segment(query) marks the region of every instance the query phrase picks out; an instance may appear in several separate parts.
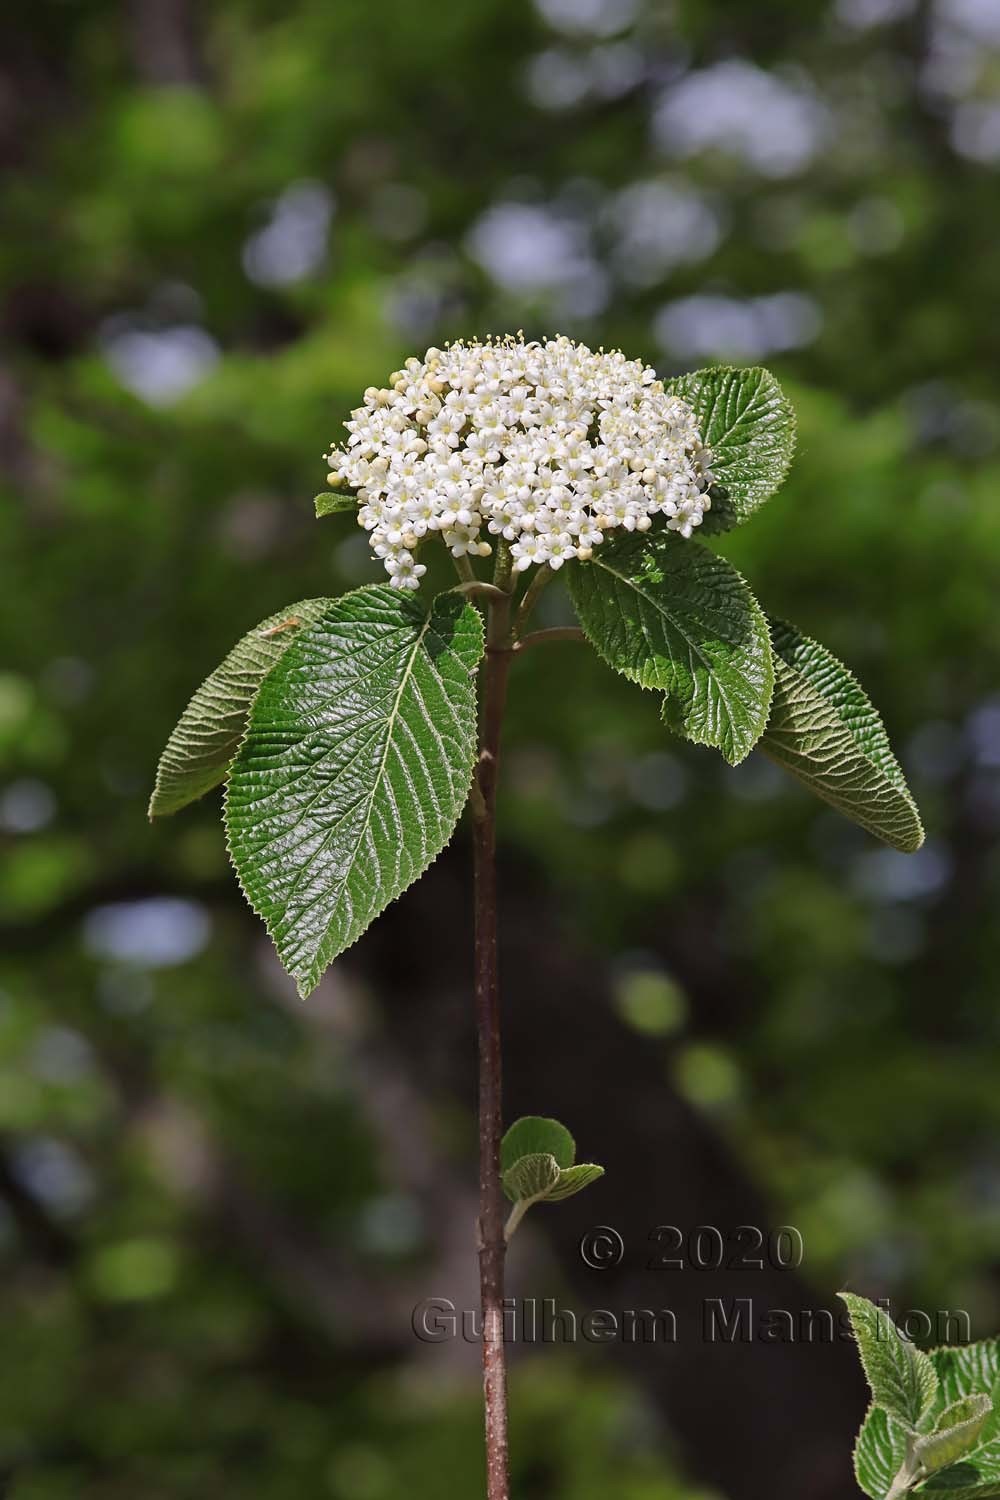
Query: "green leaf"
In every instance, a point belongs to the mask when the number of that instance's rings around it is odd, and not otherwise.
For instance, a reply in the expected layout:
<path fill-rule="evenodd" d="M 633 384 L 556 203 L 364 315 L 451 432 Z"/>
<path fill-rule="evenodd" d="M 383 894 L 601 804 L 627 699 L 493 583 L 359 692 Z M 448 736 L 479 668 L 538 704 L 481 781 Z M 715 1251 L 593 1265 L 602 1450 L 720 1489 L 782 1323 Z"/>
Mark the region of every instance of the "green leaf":
<path fill-rule="evenodd" d="M 954 1463 L 974 1446 L 991 1417 L 992 1405 L 988 1396 L 981 1394 L 965 1396 L 940 1411 L 933 1434 L 911 1437 L 913 1473 L 921 1473 L 916 1464 L 923 1464 L 923 1478 L 930 1472 L 932 1477 L 925 1490 L 921 1487 L 917 1493 L 942 1492 L 956 1500 L 997 1493 L 989 1470 L 974 1463 Z M 855 1446 L 854 1464 L 859 1486 L 875 1500 L 883 1500 L 907 1458 L 907 1428 L 890 1418 L 881 1407 L 873 1404 L 867 1415 Z"/>
<path fill-rule="evenodd" d="M 854 1466 L 856 1478 L 861 1489 L 875 1500 L 884 1500 L 906 1457 L 907 1446 L 905 1430 L 890 1419 L 881 1407 L 873 1404 L 868 1411 L 855 1445 L 854 1454 Z"/>
<path fill-rule="evenodd" d="M 453 593 L 440 596 L 430 609 L 409 593 L 372 585 L 342 597 L 293 643 L 265 680 L 253 704 L 247 731 L 228 778 L 225 812 L 231 856 L 247 898 L 266 923 L 284 967 L 295 977 L 303 996 L 313 989 L 327 966 L 364 931 L 376 915 L 423 872 L 449 840 L 468 796 L 476 754 L 476 667 L 484 649 L 480 614 Z"/>
<path fill-rule="evenodd" d="M 322 518 L 329 515 L 357 509 L 358 505 L 357 497 L 352 493 L 339 493 L 332 491 L 326 491 L 314 496 L 315 512 L 316 518 Z"/>
<path fill-rule="evenodd" d="M 914 1446 L 915 1455 L 927 1472 L 944 1469 L 969 1453 L 976 1445 L 993 1410 L 992 1400 L 987 1394 L 976 1394 L 962 1397 L 945 1408 L 938 1418 L 933 1433 L 916 1438 Z"/>
<path fill-rule="evenodd" d="M 943 1500 L 988 1500 L 1000 1496 L 1000 1478 L 985 1478 L 976 1463 L 962 1461 L 932 1475 L 926 1484 L 920 1487 L 916 1494 L 941 1496 Z"/>
<path fill-rule="evenodd" d="M 575 1142 L 569 1131 L 557 1120 L 544 1117 L 521 1117 L 509 1127 L 504 1136 L 501 1145 L 501 1170 L 505 1172 L 524 1156 L 545 1153 L 551 1155 L 559 1168 L 570 1168 L 575 1160 Z"/>
<path fill-rule="evenodd" d="M 603 1175 L 603 1167 L 590 1163 L 574 1165 L 576 1147 L 572 1135 L 559 1121 L 544 1117 L 521 1117 L 506 1131 L 501 1144 L 501 1168 L 505 1190 L 511 1199 L 556 1202 L 572 1196 Z"/>
<path fill-rule="evenodd" d="M 774 682 L 767 622 L 744 580 L 728 562 L 697 544 L 666 532 L 625 534 L 606 542 L 589 562 L 570 565 L 569 587 L 585 634 L 611 667 L 645 688 L 664 690 L 663 719 L 671 729 L 696 743 L 719 748 L 730 763 L 742 761 L 764 731 Z"/>
<path fill-rule="evenodd" d="M 301 632 L 331 606 L 331 599 L 300 600 L 264 620 L 240 640 L 219 666 L 198 688 L 170 737 L 158 764 L 155 786 L 149 805 L 150 820 L 174 813 L 222 782 L 243 736 L 251 704 L 263 678 L 280 659 Z"/>
<path fill-rule="evenodd" d="M 788 471 L 795 445 L 795 419 L 793 410 L 774 377 L 766 369 L 717 367 L 682 376 L 671 382 L 666 389 L 682 398 L 694 410 L 703 442 L 711 454 L 711 469 L 717 480 L 711 490 L 712 507 L 705 517 L 701 528 L 707 535 L 725 531 L 742 523 L 779 488 Z"/>
<path fill-rule="evenodd" d="M 930 1351 L 930 1357 L 938 1373 L 942 1396 L 946 1402 L 952 1403 L 964 1396 L 982 1393 L 996 1397 L 1000 1394 L 1000 1340 L 993 1339 L 954 1347 L 943 1347 Z"/>
<path fill-rule="evenodd" d="M 872 1391 L 873 1401 L 889 1415 L 910 1428 L 916 1429 L 931 1410 L 938 1392 L 938 1376 L 929 1356 L 901 1335 L 885 1311 L 866 1299 L 843 1291 L 840 1296 L 846 1304 L 864 1370 Z"/>
<path fill-rule="evenodd" d="M 562 1201 L 574 1195 L 603 1176 L 605 1170 L 602 1166 L 592 1163 L 582 1163 L 560 1170 L 557 1183 L 546 1193 L 546 1201 L 553 1202 Z"/>
<path fill-rule="evenodd" d="M 502 1184 L 507 1197 L 515 1202 L 522 1200 L 535 1201 L 546 1196 L 559 1180 L 560 1168 L 554 1157 L 548 1153 L 532 1153 L 520 1157 L 502 1174 Z"/>
<path fill-rule="evenodd" d="M 989 1340 L 968 1345 L 933 1350 L 930 1357 L 938 1373 L 943 1400 L 950 1404 L 978 1395 L 991 1398 L 993 1409 L 987 1416 L 976 1447 L 963 1459 L 933 1474 L 921 1493 L 939 1493 L 951 1500 L 984 1500 L 987 1495 L 1000 1496 L 1000 1408 L 1000 1341 Z"/>
<path fill-rule="evenodd" d="M 759 748 L 823 799 L 874 835 L 902 852 L 914 852 L 923 844 L 924 834 L 919 814 L 891 748 L 880 717 L 854 676 L 835 656 L 785 622 L 776 621 L 771 624 L 775 681 L 770 717 Z"/>

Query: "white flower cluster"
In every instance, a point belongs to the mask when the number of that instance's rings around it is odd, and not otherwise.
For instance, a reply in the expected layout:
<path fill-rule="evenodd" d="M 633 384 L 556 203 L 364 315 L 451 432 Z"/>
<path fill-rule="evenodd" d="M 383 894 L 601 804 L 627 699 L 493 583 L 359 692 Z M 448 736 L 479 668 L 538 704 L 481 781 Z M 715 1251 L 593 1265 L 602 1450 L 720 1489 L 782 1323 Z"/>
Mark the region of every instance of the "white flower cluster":
<path fill-rule="evenodd" d="M 609 530 L 647 530 L 654 515 L 663 514 L 667 527 L 688 538 L 710 505 L 707 491 L 713 479 L 692 411 L 681 399 L 667 394 L 653 370 L 616 352 L 596 352 L 561 336 L 542 343 L 511 339 L 429 349 L 423 361 L 411 357 L 386 389 L 369 388 L 347 426 L 347 448 L 331 448 L 329 483 L 357 491 L 360 521 L 395 588 L 416 588 L 426 568 L 415 560 L 418 546 L 430 533 L 439 532 L 454 555 L 486 556 L 492 551 L 483 531 L 508 541 L 516 569 L 547 563 L 554 570 L 573 557 L 587 559 Z"/>

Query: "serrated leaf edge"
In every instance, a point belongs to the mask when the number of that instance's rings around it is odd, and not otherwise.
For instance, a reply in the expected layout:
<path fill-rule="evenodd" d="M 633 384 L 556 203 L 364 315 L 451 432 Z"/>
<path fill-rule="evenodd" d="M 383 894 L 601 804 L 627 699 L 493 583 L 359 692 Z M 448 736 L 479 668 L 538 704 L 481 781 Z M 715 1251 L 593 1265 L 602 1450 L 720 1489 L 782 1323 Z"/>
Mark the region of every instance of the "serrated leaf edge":
<path fill-rule="evenodd" d="M 881 1408 L 889 1418 L 910 1431 L 917 1431 L 919 1423 L 929 1416 L 940 1389 L 940 1377 L 928 1354 L 904 1335 L 884 1308 L 857 1293 L 841 1291 L 836 1294 L 845 1304 L 859 1359 L 873 1396 L 872 1404 Z M 874 1387 L 865 1348 L 858 1334 L 858 1325 L 852 1303 L 860 1303 L 873 1315 L 875 1331 L 870 1335 L 874 1343 L 880 1341 L 877 1331 L 881 1317 L 896 1338 L 896 1346 L 904 1350 L 910 1363 L 909 1368 L 917 1378 L 918 1388 L 922 1373 L 927 1370 L 933 1379 L 933 1388 L 929 1398 L 923 1396 L 921 1409 L 915 1420 L 900 1416 L 879 1399 Z"/>
<path fill-rule="evenodd" d="M 267 634 L 269 621 L 278 621 L 282 614 L 291 619 L 293 613 L 323 600 L 330 605 L 336 602 L 336 597 L 318 596 L 314 599 L 300 599 L 268 615 L 242 634 L 211 671 L 207 673 L 191 694 L 176 721 L 158 758 L 154 782 L 147 809 L 147 818 L 150 823 L 174 816 L 197 801 L 226 781 L 230 767 L 238 754 L 243 742 L 254 702 L 263 683 L 280 660 L 279 656 L 261 679 L 247 706 L 243 732 L 233 751 L 228 765 L 211 785 L 205 787 L 201 792 L 172 808 L 155 810 L 157 800 L 163 791 L 165 772 L 164 761 L 175 735 L 201 692 L 249 636 Z M 297 628 L 296 635 L 290 638 L 288 644 L 311 627 L 313 621 Z"/>
<path fill-rule="evenodd" d="M 933 1447 L 935 1440 L 941 1442 L 950 1436 L 971 1431 L 973 1435 L 967 1447 L 959 1455 L 927 1472 L 943 1472 L 955 1463 L 972 1457 L 980 1432 L 994 1409 L 992 1398 L 984 1392 L 968 1394 L 949 1404 L 940 1414 L 931 1433 L 917 1434 L 914 1446 L 915 1456 L 928 1468 L 923 1458 Z M 979 1410 L 968 1417 L 951 1423 L 946 1426 L 942 1425 L 955 1408 L 969 1403 L 979 1403 Z"/>
<path fill-rule="evenodd" d="M 763 716 L 763 723 L 754 742 L 736 759 L 732 759 L 723 749 L 706 738 L 680 731 L 665 719 L 661 708 L 661 721 L 670 732 L 690 743 L 717 750 L 730 766 L 740 765 L 758 744 L 766 728 L 773 698 L 774 680 L 773 646 L 771 640 L 768 617 L 744 576 L 720 554 L 700 543 L 685 539 L 682 545 L 695 547 L 727 563 L 745 589 L 752 609 L 765 628 L 764 634 L 767 641 L 770 679 Z M 638 674 L 611 661 L 599 644 L 590 634 L 581 618 L 580 623 L 589 642 L 606 665 L 642 690 L 660 694 L 663 704 L 677 702 L 674 696 L 657 685 L 644 682 Z M 596 554 L 585 566 L 598 566 L 630 587 L 635 587 L 631 579 L 612 568 Z M 699 659 L 708 666 L 701 652 L 697 652 Z M 685 633 L 678 628 L 678 632 L 687 640 Z"/>
<path fill-rule="evenodd" d="M 871 1492 L 863 1482 L 859 1466 L 859 1452 L 861 1439 L 867 1425 L 871 1419 L 873 1413 L 876 1409 L 881 1410 L 888 1423 L 894 1421 L 886 1410 L 873 1400 L 870 1400 L 860 1427 L 856 1436 L 852 1453 L 852 1466 L 855 1478 L 860 1489 L 873 1500 L 885 1500 L 885 1496 L 873 1496 Z"/>
<path fill-rule="evenodd" d="M 223 796 L 223 825 L 227 857 L 235 875 L 240 890 L 247 904 L 265 927 L 283 969 L 293 980 L 300 998 L 304 1000 L 315 990 L 327 970 L 335 959 L 329 959 L 317 970 L 315 961 L 307 976 L 301 980 L 286 969 L 278 950 L 276 940 L 268 922 L 249 894 L 240 876 L 231 845 L 228 820 L 229 774 L 227 770 Z M 400 899 L 436 862 L 450 845 L 459 824 L 476 776 L 477 759 L 474 755 L 465 794 L 465 801 L 450 835 L 438 851 L 386 905 Z M 264 683 L 280 663 L 276 662 L 261 681 L 248 709 L 246 727 L 230 764 L 229 771 L 238 758 L 248 737 L 254 706 Z M 479 655 L 473 672 L 477 674 L 485 648 L 485 635 L 482 617 L 479 611 L 470 606 L 478 622 Z M 430 601 L 426 618 L 407 671 L 407 681 L 417 647 L 427 632 L 434 606 L 443 595 L 437 595 Z M 356 595 L 382 584 L 365 584 L 331 600 L 331 608 Z M 334 955 L 339 958 L 353 947 L 367 931 L 367 926 Z M 326 610 L 310 625 L 309 630 L 318 627 L 327 614 Z M 303 632 L 298 638 L 302 639 L 309 632 Z"/>
<path fill-rule="evenodd" d="M 895 755 L 890 746 L 890 753 L 899 770 L 900 779 L 897 783 L 888 777 L 878 764 L 855 738 L 847 721 L 841 719 L 849 733 L 858 753 L 872 769 L 876 776 L 901 795 L 913 817 L 919 841 L 906 846 L 881 839 L 901 852 L 916 853 L 923 845 L 926 835 L 918 807 Z M 805 644 L 813 646 L 828 655 L 832 656 L 850 682 L 870 705 L 881 721 L 881 716 L 864 687 L 851 668 L 819 641 L 785 619 L 765 615 L 771 640 L 772 660 L 772 671 L 774 667 L 774 657 L 781 657 L 774 644 L 773 631 L 774 627 L 783 627 L 793 631 Z M 847 816 L 834 800 L 816 788 L 816 784 L 803 776 L 785 762 L 772 755 L 766 744 L 759 740 L 756 747 L 783 770 L 800 782 L 807 790 L 843 815 Z M 882 838 L 868 823 L 859 820 L 858 824 L 875 837 Z M 783 664 L 809 682 L 809 678 L 798 667 L 790 666 L 781 658 Z"/>
<path fill-rule="evenodd" d="M 722 375 L 758 374 L 771 380 L 779 395 L 787 416 L 789 440 L 787 453 L 779 476 L 770 490 L 754 501 L 750 509 L 741 515 L 731 507 L 727 514 L 733 518 L 730 524 L 722 524 L 720 511 L 709 510 L 705 525 L 705 535 L 722 535 L 745 524 L 784 485 L 794 459 L 798 443 L 798 427 L 796 410 L 780 383 L 770 370 L 760 365 L 750 366 L 716 365 L 711 364 L 675 377 L 666 384 L 666 391 L 676 395 L 690 407 L 686 397 L 674 387 L 685 380 L 713 374 Z M 723 501 L 730 498 L 724 482 L 710 487 L 708 496 Z M 712 447 L 706 443 L 709 454 L 709 465 L 711 467 Z"/>

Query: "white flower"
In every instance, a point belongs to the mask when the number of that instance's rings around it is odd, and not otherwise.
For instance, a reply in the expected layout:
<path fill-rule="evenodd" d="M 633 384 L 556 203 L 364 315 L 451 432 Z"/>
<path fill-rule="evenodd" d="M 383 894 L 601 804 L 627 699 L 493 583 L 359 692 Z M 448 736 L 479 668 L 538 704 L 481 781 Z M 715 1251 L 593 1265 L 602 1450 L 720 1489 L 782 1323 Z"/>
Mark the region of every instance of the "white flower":
<path fill-rule="evenodd" d="M 394 587 L 414 590 L 427 569 L 415 561 L 414 551 L 427 536 L 438 531 L 455 557 L 489 555 L 488 534 L 505 538 L 518 571 L 546 563 L 555 570 L 574 557 L 588 558 L 614 529 L 647 531 L 654 515 L 662 515 L 667 528 L 689 538 L 710 506 L 711 455 L 703 446 L 692 411 L 681 399 L 667 394 L 652 369 L 617 352 L 595 352 L 561 337 L 529 344 L 518 338 L 429 349 L 423 360 L 408 359 L 386 389 L 369 388 L 346 424 L 348 440 L 327 455 L 336 481 L 358 492 L 359 518 Z"/>
<path fill-rule="evenodd" d="M 514 566 L 517 571 L 524 571 L 533 563 L 540 563 L 548 559 L 547 536 L 525 533 L 520 540 L 514 543 L 511 550 L 514 561 Z"/>
<path fill-rule="evenodd" d="M 560 568 L 564 562 L 570 560 L 576 556 L 576 550 L 571 536 L 566 531 L 547 535 L 546 539 L 549 556 L 549 566 L 554 569 Z"/>
<path fill-rule="evenodd" d="M 405 550 L 392 557 L 387 559 L 385 565 L 390 577 L 390 586 L 400 589 L 416 589 L 419 585 L 419 581 L 426 571 L 426 566 L 414 562 L 412 556 Z"/>

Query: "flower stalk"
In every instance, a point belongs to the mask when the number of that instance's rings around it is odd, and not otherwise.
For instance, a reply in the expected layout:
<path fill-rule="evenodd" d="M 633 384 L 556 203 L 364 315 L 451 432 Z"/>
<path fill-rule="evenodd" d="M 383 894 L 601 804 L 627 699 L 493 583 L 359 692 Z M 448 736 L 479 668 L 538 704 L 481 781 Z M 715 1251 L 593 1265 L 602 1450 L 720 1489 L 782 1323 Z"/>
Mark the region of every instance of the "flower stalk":
<path fill-rule="evenodd" d="M 487 605 L 487 652 L 484 666 L 480 722 L 480 750 L 471 805 L 473 821 L 475 925 L 474 963 L 479 1075 L 478 1098 L 479 1142 L 479 1210 L 478 1237 L 483 1349 L 483 1372 L 488 1500 L 509 1500 L 509 1478 L 506 1357 L 503 1318 L 505 1252 L 505 1208 L 500 1169 L 500 1145 L 503 1133 L 501 1028 L 497 951 L 496 803 L 501 732 L 513 643 L 511 629 L 511 595 L 505 591 L 500 599 L 491 596 Z M 509 568 L 500 554 L 497 559 L 497 588 L 509 587 Z"/>

